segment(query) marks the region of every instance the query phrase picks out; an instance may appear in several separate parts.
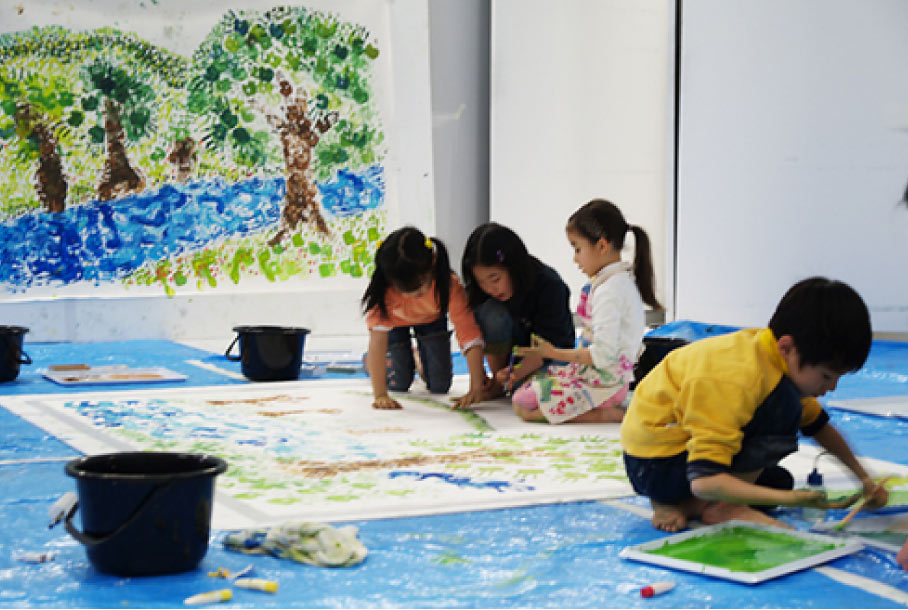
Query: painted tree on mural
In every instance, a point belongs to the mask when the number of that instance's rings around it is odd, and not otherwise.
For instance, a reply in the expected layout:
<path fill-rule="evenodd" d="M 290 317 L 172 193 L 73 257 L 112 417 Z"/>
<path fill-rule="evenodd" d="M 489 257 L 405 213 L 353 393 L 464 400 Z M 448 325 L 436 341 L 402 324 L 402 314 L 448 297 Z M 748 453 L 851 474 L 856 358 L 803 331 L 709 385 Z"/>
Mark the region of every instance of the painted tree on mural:
<path fill-rule="evenodd" d="M 355 167 L 376 162 L 376 147 L 382 143 L 368 72 L 378 52 L 365 29 L 301 7 L 276 8 L 263 13 L 229 12 L 208 36 L 194 56 L 194 69 L 189 81 L 188 111 L 207 118 L 206 145 L 228 149 L 238 164 L 252 168 L 266 166 L 277 148 L 284 166 L 286 192 L 282 216 L 283 226 L 271 242 L 278 243 L 287 231 L 306 221 L 326 235 L 329 231 L 321 212 L 315 177 L 335 167 Z"/>
<path fill-rule="evenodd" d="M 51 65 L 43 71 L 17 70 L 6 73 L 0 71 L 0 139 L 15 147 L 19 158 L 25 165 L 38 164 L 34 176 L 36 193 L 41 204 L 47 212 L 62 212 L 65 208 L 68 183 L 63 167 L 59 140 L 72 127 L 78 126 L 80 119 L 69 114 L 77 94 L 74 84 Z"/>
<path fill-rule="evenodd" d="M 65 209 L 67 196 L 73 197 L 72 182 L 89 180 L 84 171 L 65 176 L 66 162 L 84 169 L 86 159 L 96 155 L 95 148 L 103 144 L 107 152 L 98 185 L 87 191 L 82 185 L 77 189 L 76 202 L 96 193 L 101 201 L 143 189 L 142 174 L 129 162 L 125 146 L 148 138 L 154 131 L 154 109 L 175 92 L 184 90 L 186 67 L 184 59 L 130 35 L 108 28 L 87 32 L 73 32 L 52 26 L 0 36 L 0 139 L 16 147 L 20 166 L 24 169 L 36 163 L 35 188 L 42 208 L 59 213 Z M 176 138 L 185 129 L 163 136 Z"/>
<path fill-rule="evenodd" d="M 87 94 L 81 101 L 81 106 L 86 112 L 95 114 L 98 123 L 88 130 L 92 143 L 105 145 L 107 155 L 101 180 L 98 186 L 98 198 L 103 201 L 112 199 L 128 193 L 143 191 L 145 184 L 144 178 L 129 162 L 125 144 L 126 139 L 136 141 L 149 134 L 152 129 L 152 110 L 155 94 L 148 75 L 125 69 L 106 60 L 99 60 L 87 66 L 82 72 L 86 83 Z"/>

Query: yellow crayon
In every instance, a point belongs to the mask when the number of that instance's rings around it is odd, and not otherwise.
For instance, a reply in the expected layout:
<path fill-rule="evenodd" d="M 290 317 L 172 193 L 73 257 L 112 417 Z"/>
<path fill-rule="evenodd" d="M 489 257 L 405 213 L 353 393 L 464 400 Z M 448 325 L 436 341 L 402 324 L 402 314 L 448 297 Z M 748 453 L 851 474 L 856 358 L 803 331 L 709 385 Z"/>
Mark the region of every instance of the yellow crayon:
<path fill-rule="evenodd" d="M 276 593 L 279 586 L 277 582 L 259 578 L 240 578 L 234 581 L 234 583 L 237 587 L 262 591 L 270 593 Z"/>
<path fill-rule="evenodd" d="M 183 603 L 187 605 L 198 605 L 222 602 L 232 600 L 232 589 L 221 589 L 198 594 L 186 598 Z"/>

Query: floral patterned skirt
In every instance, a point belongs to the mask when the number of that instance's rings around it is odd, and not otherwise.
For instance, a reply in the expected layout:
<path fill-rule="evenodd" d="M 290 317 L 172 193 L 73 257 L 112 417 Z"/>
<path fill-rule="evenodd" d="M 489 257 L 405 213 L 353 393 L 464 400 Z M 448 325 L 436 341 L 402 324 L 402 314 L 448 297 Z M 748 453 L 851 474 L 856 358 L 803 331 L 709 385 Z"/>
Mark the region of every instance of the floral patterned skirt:
<path fill-rule="evenodd" d="M 596 408 L 601 408 L 618 404 L 626 395 L 632 377 L 633 363 L 623 355 L 609 367 L 601 369 L 591 365 L 583 365 L 575 363 L 561 364 L 551 364 L 535 374 L 515 392 L 514 400 L 527 407 L 534 401 L 548 422 L 555 424 L 565 422 Z"/>

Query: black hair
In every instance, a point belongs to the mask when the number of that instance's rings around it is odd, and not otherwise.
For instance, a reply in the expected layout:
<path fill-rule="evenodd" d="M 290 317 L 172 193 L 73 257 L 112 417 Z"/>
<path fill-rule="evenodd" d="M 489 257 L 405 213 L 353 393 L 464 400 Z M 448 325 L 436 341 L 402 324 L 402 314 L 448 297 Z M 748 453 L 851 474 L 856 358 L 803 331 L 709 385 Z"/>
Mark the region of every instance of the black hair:
<path fill-rule="evenodd" d="M 447 312 L 450 293 L 450 278 L 451 272 L 448 254 L 444 244 L 436 238 L 428 238 L 418 229 L 412 226 L 406 226 L 391 233 L 380 245 L 375 255 L 375 269 L 361 301 L 362 310 L 366 312 L 377 306 L 384 317 L 389 315 L 384 297 L 388 288 L 393 287 L 401 292 L 412 292 L 418 290 L 431 276 L 435 281 L 435 294 L 443 314 Z"/>
<path fill-rule="evenodd" d="M 537 270 L 542 264 L 530 254 L 520 237 L 511 229 L 494 222 L 488 222 L 475 228 L 467 240 L 462 257 L 462 277 L 470 306 L 475 308 L 490 297 L 480 287 L 473 272 L 474 266 L 500 266 L 505 268 L 509 274 L 514 296 L 521 297 L 529 292 L 534 284 Z"/>
<path fill-rule="evenodd" d="M 654 278 L 650 241 L 646 232 L 642 227 L 628 224 L 617 206 L 609 201 L 602 199 L 593 199 L 574 212 L 568 220 L 566 229 L 587 239 L 594 244 L 603 238 L 618 252 L 622 251 L 627 231 L 633 232 L 635 239 L 635 255 L 633 264 L 635 281 L 643 301 L 655 309 L 663 309 L 655 297 Z"/>
<path fill-rule="evenodd" d="M 785 335 L 791 336 L 798 351 L 801 365 L 825 365 L 837 372 L 844 373 L 860 369 L 868 356 L 872 341 L 872 332 L 869 312 L 862 298 L 853 288 L 842 282 L 821 277 L 812 277 L 797 282 L 783 296 L 769 322 L 769 328 L 777 339 Z"/>

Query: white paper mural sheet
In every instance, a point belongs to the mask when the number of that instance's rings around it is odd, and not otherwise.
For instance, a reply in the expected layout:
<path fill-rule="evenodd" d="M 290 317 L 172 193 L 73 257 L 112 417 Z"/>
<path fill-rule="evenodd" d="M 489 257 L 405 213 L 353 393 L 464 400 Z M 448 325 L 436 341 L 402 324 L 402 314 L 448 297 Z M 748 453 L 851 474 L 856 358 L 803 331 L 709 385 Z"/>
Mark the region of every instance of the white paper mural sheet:
<path fill-rule="evenodd" d="M 515 417 L 506 403 L 483 405 L 474 412 L 451 411 L 447 397 L 400 395 L 403 411 L 375 411 L 367 383 L 305 383 L 291 382 L 226 388 L 219 387 L 32 396 L 0 399 L 1 404 L 86 454 L 141 450 L 211 453 L 228 460 L 228 471 L 217 478 L 213 528 L 236 529 L 300 519 L 330 521 L 439 513 L 633 495 L 625 475 L 616 425 L 559 427 L 527 424 Z M 496 419 L 506 423 L 497 429 L 488 422 Z"/>

